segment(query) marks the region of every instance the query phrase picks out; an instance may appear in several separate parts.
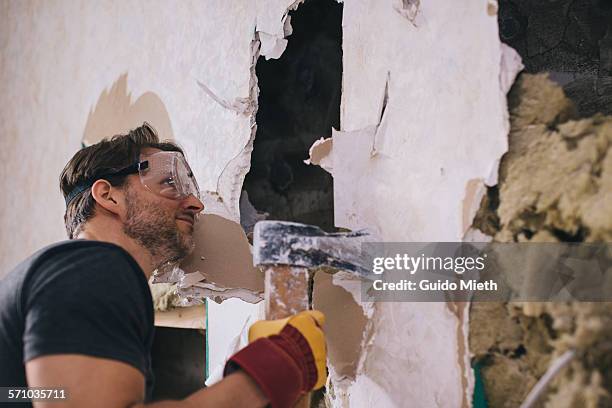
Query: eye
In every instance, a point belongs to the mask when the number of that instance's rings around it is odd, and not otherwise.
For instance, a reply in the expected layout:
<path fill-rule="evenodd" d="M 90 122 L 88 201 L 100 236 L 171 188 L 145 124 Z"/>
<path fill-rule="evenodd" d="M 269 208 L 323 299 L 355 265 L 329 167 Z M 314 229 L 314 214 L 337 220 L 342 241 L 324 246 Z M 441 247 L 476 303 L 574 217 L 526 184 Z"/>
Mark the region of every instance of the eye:
<path fill-rule="evenodd" d="M 176 183 L 175 183 L 174 179 L 170 177 L 163 180 L 161 184 L 168 186 L 174 187 Z"/>

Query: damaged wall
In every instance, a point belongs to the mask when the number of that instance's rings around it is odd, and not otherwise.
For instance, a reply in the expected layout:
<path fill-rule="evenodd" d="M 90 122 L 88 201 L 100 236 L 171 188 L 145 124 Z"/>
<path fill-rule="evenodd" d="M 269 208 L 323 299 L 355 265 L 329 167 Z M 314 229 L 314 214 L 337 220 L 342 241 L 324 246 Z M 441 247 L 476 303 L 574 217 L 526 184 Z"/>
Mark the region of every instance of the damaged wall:
<path fill-rule="evenodd" d="M 453 9 L 443 2 L 387 1 L 345 1 L 343 24 L 343 88 L 340 130 L 334 131 L 330 142 L 320 144 L 313 151 L 321 161 L 319 148 L 331 150 L 323 161 L 334 177 L 335 226 L 353 229 L 369 227 L 387 241 L 457 241 L 462 239 L 471 219 L 464 214 L 473 214 L 479 203 L 478 194 L 484 194 L 484 183 L 495 184 L 498 160 L 506 149 L 507 119 L 505 94 L 521 64 L 511 49 L 502 47 L 497 34 L 496 2 L 476 1 Z M 342 287 L 332 286 L 324 279 L 319 282 L 329 294 L 337 291 L 335 308 L 342 307 L 353 314 L 349 316 L 328 311 L 331 382 L 328 398 L 337 406 L 398 406 L 447 407 L 470 406 L 472 381 L 467 347 L 465 305 L 434 303 L 392 303 L 362 304 L 363 310 L 358 309 Z M 356 318 L 355 324 L 364 326 L 362 338 L 357 342 L 335 333 L 343 321 Z M 335 278 L 335 283 L 351 289 L 352 282 Z M 327 303 L 314 301 L 325 311 Z M 348 352 L 342 346 L 342 342 L 350 343 Z"/>
<path fill-rule="evenodd" d="M 155 95 L 150 123 L 170 132 L 185 149 L 202 189 L 219 192 L 223 217 L 237 224 L 243 179 L 249 168 L 257 105 L 255 65 L 259 52 L 266 58 L 278 58 L 284 52 L 291 29 L 288 11 L 299 6 L 299 0 L 216 2 L 149 3 L 140 1 L 69 4 L 65 3 L 3 2 L 1 7 L 7 22 L 0 27 L 0 79 L 5 86 L 0 101 L 1 162 L 5 192 L 0 207 L 1 275 L 40 246 L 64 238 L 62 219 L 64 205 L 55 183 L 63 166 L 80 145 L 85 129 L 100 129 L 87 123 L 90 111 L 95 110 L 105 89 L 122 108 L 105 110 L 108 122 L 123 114 L 140 121 L 139 100 Z M 339 129 L 333 130 L 332 141 L 320 144 L 324 156 L 316 160 L 333 174 L 335 227 L 354 229 L 368 227 L 388 241 L 461 241 L 486 184 L 496 184 L 497 162 L 506 149 L 508 128 L 505 93 L 520 66 L 510 49 L 502 47 L 497 34 L 497 4 L 491 0 L 473 1 L 453 9 L 444 1 L 348 0 L 344 3 L 342 104 Z M 355 281 L 317 277 L 314 300 L 328 315 L 331 378 L 328 399 L 336 406 L 395 406 L 450 407 L 469 406 L 473 379 L 469 367 L 465 305 L 396 303 L 360 304 L 354 300 Z M 239 343 L 240 332 L 260 308 L 236 300 L 213 306 L 207 330 L 216 333 L 209 350 L 222 363 L 232 339 Z M 234 274 L 220 274 L 217 284 L 233 288 Z M 116 120 L 123 126 L 137 126 L 129 121 Z M 232 328 L 225 322 L 231 316 Z"/>
<path fill-rule="evenodd" d="M 185 149 L 202 189 L 220 190 L 234 219 L 238 219 L 239 185 L 249 167 L 237 159 L 250 141 L 254 119 L 253 95 L 256 91 L 252 76 L 255 30 L 259 6 L 257 2 L 229 2 L 221 0 L 209 2 L 153 3 L 139 1 L 117 2 L 77 2 L 41 3 L 28 1 L 4 2 L 0 5 L 3 22 L 0 26 L 0 80 L 4 86 L 0 101 L 0 132 L 3 146 L 0 150 L 0 164 L 3 173 L 2 188 L 13 193 L 3 195 L 0 207 L 0 277 L 19 261 L 44 245 L 65 238 L 62 219 L 64 206 L 58 187 L 58 177 L 64 165 L 80 145 L 85 132 L 103 128 L 88 122 L 88 116 L 93 111 L 106 122 L 115 125 L 103 129 L 114 133 L 139 125 L 144 118 L 158 128 L 163 138 L 174 137 Z M 217 102 L 197 84 L 205 84 L 218 98 L 243 109 L 231 110 Z M 172 16 L 172 24 L 168 24 L 168 16 Z"/>

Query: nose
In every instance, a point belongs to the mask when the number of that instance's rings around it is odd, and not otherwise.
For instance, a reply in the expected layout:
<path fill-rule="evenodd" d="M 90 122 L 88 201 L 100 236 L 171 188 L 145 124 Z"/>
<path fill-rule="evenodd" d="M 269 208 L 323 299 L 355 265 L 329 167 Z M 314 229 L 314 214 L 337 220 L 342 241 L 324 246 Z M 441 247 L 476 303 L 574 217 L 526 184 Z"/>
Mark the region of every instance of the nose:
<path fill-rule="evenodd" d="M 192 194 L 188 195 L 183 201 L 183 205 L 184 209 L 188 210 L 196 215 L 203 211 L 204 209 L 204 205 L 201 200 L 196 197 Z"/>

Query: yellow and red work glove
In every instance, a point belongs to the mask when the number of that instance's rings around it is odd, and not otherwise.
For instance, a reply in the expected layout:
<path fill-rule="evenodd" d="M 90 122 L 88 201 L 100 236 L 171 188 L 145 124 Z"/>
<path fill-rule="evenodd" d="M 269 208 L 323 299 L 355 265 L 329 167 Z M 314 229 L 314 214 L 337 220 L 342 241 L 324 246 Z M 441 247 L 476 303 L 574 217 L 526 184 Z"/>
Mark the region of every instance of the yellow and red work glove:
<path fill-rule="evenodd" d="M 302 312 L 286 319 L 270 321 L 259 321 L 252 325 L 249 331 L 249 345 L 238 352 L 229 359 L 225 368 L 225 376 L 239 368 L 251 376 L 269 399 L 272 408 L 287 408 L 293 406 L 299 396 L 312 390 L 320 388 L 326 383 L 326 350 L 324 334 L 322 328 L 326 317 L 320 312 L 311 310 Z"/>

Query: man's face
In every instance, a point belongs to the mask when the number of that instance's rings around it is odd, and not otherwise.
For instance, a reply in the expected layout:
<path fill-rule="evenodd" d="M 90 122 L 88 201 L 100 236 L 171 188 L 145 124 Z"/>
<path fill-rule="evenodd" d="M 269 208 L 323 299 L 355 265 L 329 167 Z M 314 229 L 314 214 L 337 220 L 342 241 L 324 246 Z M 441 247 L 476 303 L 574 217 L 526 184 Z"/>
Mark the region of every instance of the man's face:
<path fill-rule="evenodd" d="M 172 199 L 161 196 L 149 190 L 141 183 L 138 175 L 128 176 L 125 190 L 126 212 L 126 218 L 123 229 L 124 233 L 135 240 L 152 254 L 156 268 L 169 261 L 174 261 L 184 258 L 194 249 L 193 235 L 194 225 L 197 216 L 204 208 L 202 202 L 192 195 L 186 197 L 182 199 Z M 146 156 L 161 151 L 157 149 L 147 148 L 142 151 L 141 160 L 146 160 Z"/>

